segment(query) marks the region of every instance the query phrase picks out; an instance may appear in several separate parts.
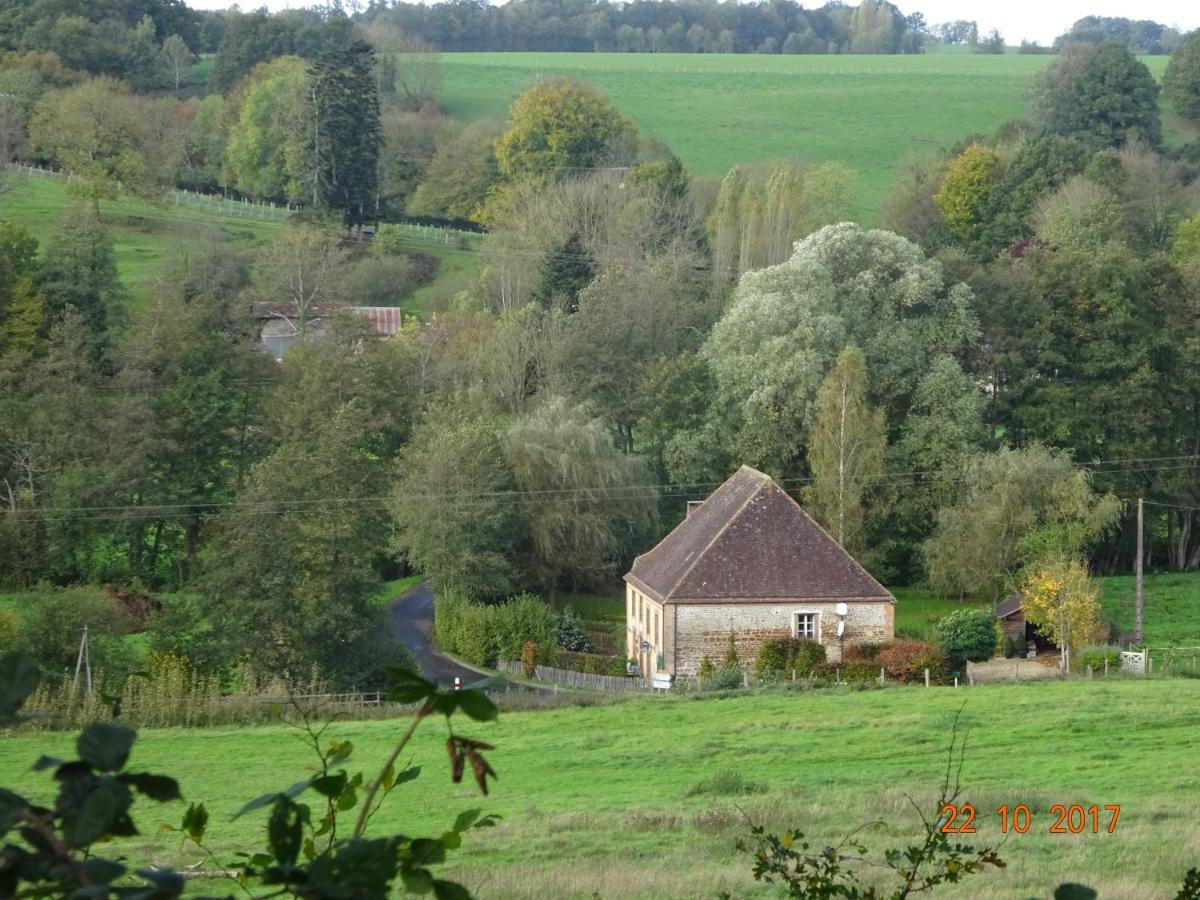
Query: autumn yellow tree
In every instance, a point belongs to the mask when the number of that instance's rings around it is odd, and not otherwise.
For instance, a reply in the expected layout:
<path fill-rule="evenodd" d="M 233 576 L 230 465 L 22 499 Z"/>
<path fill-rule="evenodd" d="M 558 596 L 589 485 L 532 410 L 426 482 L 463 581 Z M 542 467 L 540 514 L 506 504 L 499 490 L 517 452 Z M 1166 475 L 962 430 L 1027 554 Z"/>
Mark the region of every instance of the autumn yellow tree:
<path fill-rule="evenodd" d="M 950 165 L 940 188 L 934 198 L 934 202 L 950 229 L 963 240 L 974 240 L 978 235 L 978 230 L 982 222 L 984 210 L 992 190 L 993 183 L 1000 158 L 995 151 L 980 144 L 971 144 Z"/>
<path fill-rule="evenodd" d="M 1102 629 L 1098 588 L 1092 582 L 1084 562 L 1077 558 L 1056 554 L 1031 567 L 1022 591 L 1026 621 L 1038 627 L 1042 634 L 1061 648 L 1063 670 L 1069 669 L 1071 654 L 1076 647 L 1096 642 Z"/>

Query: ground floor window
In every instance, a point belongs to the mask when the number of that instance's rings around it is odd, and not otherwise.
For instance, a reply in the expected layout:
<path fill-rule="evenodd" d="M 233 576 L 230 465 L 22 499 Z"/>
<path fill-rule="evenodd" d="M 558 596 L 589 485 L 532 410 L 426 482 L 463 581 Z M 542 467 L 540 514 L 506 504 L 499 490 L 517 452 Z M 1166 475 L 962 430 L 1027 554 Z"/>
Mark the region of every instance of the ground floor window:
<path fill-rule="evenodd" d="M 796 613 L 794 616 L 794 625 L 793 632 L 795 637 L 804 639 L 817 640 L 818 634 L 817 621 L 818 617 L 818 613 Z"/>

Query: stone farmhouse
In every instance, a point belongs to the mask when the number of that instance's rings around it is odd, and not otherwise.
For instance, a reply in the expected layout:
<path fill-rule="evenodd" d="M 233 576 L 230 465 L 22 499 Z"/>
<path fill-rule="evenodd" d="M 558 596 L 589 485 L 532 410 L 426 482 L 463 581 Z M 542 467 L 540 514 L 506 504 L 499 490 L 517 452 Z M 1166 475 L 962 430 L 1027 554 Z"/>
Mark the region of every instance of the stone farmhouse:
<path fill-rule="evenodd" d="M 829 661 L 841 660 L 844 649 L 855 644 L 889 642 L 893 637 L 895 598 L 880 584 L 767 475 L 745 465 L 704 501 L 689 504 L 688 516 L 655 547 L 637 558 L 626 577 L 627 651 L 644 675 L 696 676 L 705 655 L 718 665 L 727 651 L 731 632 L 742 664 L 753 661 L 763 640 L 791 635 L 823 643 Z"/>

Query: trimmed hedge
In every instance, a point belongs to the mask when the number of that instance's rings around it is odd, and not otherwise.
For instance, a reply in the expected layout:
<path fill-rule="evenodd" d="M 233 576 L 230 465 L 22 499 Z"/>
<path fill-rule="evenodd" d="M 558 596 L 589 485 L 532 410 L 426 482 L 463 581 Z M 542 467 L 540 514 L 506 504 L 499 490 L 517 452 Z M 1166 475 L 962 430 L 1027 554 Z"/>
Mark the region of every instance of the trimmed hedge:
<path fill-rule="evenodd" d="M 938 644 L 948 657 L 955 660 L 979 662 L 992 658 L 997 642 L 997 620 L 993 613 L 980 609 L 962 609 L 950 614 L 937 623 L 936 630 Z"/>
<path fill-rule="evenodd" d="M 522 658 L 522 649 L 526 643 L 536 644 L 539 662 L 551 664 L 556 642 L 556 620 L 553 612 L 535 596 L 527 594 L 520 595 L 498 605 L 473 604 L 457 593 L 449 592 L 435 599 L 434 632 L 438 645 L 446 652 L 454 655 L 473 665 L 485 665 L 499 658 L 516 660 Z"/>
<path fill-rule="evenodd" d="M 591 653 L 571 651 L 559 648 L 551 664 L 560 668 L 583 673 L 622 677 L 627 674 L 625 657 L 611 656 Z"/>

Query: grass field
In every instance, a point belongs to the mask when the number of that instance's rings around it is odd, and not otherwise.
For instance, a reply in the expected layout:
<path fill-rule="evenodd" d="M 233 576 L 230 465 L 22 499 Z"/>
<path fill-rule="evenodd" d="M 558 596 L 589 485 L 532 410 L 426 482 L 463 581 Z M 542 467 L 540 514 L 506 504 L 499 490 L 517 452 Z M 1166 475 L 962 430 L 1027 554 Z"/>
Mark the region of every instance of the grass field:
<path fill-rule="evenodd" d="M 645 133 L 665 142 L 694 172 L 721 177 L 734 163 L 797 156 L 816 161 L 839 160 L 857 171 L 860 191 L 854 210 L 857 220 L 871 222 L 903 156 L 911 151 L 939 151 L 974 133 L 990 134 L 1004 121 L 1029 116 L 1026 89 L 1030 79 L 1054 58 L 1036 55 L 937 54 L 914 56 L 830 56 L 537 53 L 459 53 L 442 55 L 445 77 L 443 104 L 451 114 L 462 119 L 505 118 L 512 99 L 539 78 L 562 74 L 597 84 Z M 1144 58 L 1156 78 L 1162 75 L 1167 57 Z M 1168 120 L 1168 141 L 1181 139 Z"/>
<path fill-rule="evenodd" d="M 102 202 L 101 216 L 113 239 L 119 275 L 134 309 L 148 301 L 174 262 L 196 240 L 223 241 L 232 252 L 250 251 L 274 240 L 287 225 L 281 220 L 259 219 L 196 206 L 178 205 L 169 202 L 154 205 L 128 197 Z M 48 177 L 13 176 L 12 189 L 0 197 L 0 220 L 11 221 L 28 229 L 44 248 L 51 240 L 65 211 L 73 203 L 65 183 Z M 444 309 L 455 294 L 471 286 L 484 264 L 480 255 L 452 244 L 445 246 L 429 240 L 413 239 L 412 251 L 438 257 L 441 263 L 433 281 L 417 289 L 404 305 L 405 309 L 423 317 L 436 310 Z"/>
<path fill-rule="evenodd" d="M 489 757 L 500 776 L 488 798 L 479 798 L 472 787 L 449 785 L 443 727 L 432 721 L 419 732 L 410 756 L 424 774 L 389 802 L 377 825 L 437 833 L 460 811 L 478 805 L 505 818 L 496 830 L 472 832 L 450 871 L 486 897 L 711 897 L 724 888 L 741 897 L 749 892 L 748 860 L 730 849 L 748 817 L 776 828 L 794 824 L 823 844 L 835 841 L 861 823 L 879 821 L 863 838 L 877 852 L 912 838 L 918 823 L 905 795 L 927 804 L 935 799 L 951 723 L 960 705 L 970 738 L 963 775 L 967 799 L 978 807 L 979 842 L 1000 842 L 996 807 L 1024 803 L 1033 811 L 1033 828 L 1010 836 L 1000 851 L 1009 867 L 944 896 L 990 898 L 1045 897 L 1060 880 L 1074 879 L 1102 888 L 1102 898 L 1172 897 L 1188 867 L 1200 863 L 1200 833 L 1193 802 L 1200 785 L 1193 752 L 1200 735 L 1200 680 L 1112 680 L 961 688 L 899 688 L 852 693 L 832 690 L 712 699 L 646 698 L 604 706 L 504 714 L 496 724 L 458 726 L 462 732 L 497 745 Z M 231 815 L 244 801 L 308 775 L 311 763 L 294 730 L 271 727 L 239 730 L 210 729 L 145 731 L 134 750 L 132 767 L 177 775 L 187 800 L 206 802 L 211 811 L 210 842 L 222 860 L 262 839 L 262 813 L 231 822 Z M 70 734 L 0 736 L 0 781 L 47 798 L 51 779 L 28 768 L 38 754 L 70 754 Z M 178 837 L 155 831 L 158 821 L 179 821 L 181 805 L 134 809 L 143 834 L 132 849 L 133 859 L 179 865 L 197 861 L 196 853 L 180 853 Z M 1116 833 L 1049 835 L 1054 803 L 1121 804 Z M 355 742 L 357 767 L 378 766 L 405 723 L 395 720 L 333 725 L 328 736 Z M 758 790 L 733 797 L 703 783 L 721 774 L 735 774 Z"/>
<path fill-rule="evenodd" d="M 136 307 L 150 297 L 173 261 L 187 245 L 200 239 L 227 241 L 234 250 L 251 249 L 267 243 L 279 234 L 283 227 L 281 222 L 224 215 L 197 207 L 186 207 L 170 204 L 152 205 L 130 197 L 101 202 L 101 216 L 113 239 L 119 274 L 130 295 L 131 303 Z M 72 203 L 64 182 L 44 177 L 17 177 L 12 179 L 12 189 L 0 199 L 0 218 L 26 227 L 43 247 L 52 239 L 64 212 Z"/>

